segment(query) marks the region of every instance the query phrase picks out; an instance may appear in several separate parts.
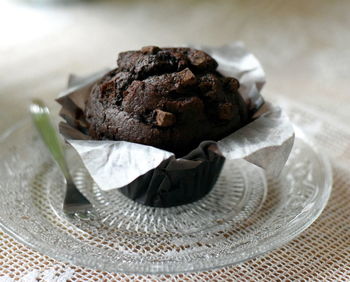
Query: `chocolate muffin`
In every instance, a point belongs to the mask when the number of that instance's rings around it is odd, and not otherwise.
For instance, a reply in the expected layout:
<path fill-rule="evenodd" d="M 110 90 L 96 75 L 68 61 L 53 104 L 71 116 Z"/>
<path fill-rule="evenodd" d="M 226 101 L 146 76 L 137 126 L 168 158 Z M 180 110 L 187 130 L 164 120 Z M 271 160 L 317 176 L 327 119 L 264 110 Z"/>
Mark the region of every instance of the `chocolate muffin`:
<path fill-rule="evenodd" d="M 246 124 L 248 120 L 246 107 L 237 91 L 240 83 L 235 78 L 223 76 L 216 71 L 218 63 L 205 52 L 189 48 L 161 48 L 150 46 L 137 51 L 131 51 L 120 53 L 117 61 L 118 67 L 104 76 L 102 80 L 93 87 L 86 104 L 85 115 L 88 125 L 89 134 L 93 139 L 102 140 L 120 140 L 149 145 L 173 152 L 178 157 L 184 156 L 199 145 L 202 140 L 219 140 Z"/>

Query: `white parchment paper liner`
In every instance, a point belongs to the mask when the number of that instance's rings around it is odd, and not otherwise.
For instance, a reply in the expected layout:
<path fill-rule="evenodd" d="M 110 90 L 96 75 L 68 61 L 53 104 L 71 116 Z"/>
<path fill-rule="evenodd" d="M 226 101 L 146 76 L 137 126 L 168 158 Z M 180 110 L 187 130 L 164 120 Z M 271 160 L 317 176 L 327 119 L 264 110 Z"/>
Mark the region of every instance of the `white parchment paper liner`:
<path fill-rule="evenodd" d="M 239 43 L 214 48 L 204 47 L 199 48 L 210 54 L 219 64 L 218 71 L 224 75 L 237 78 L 241 85 L 239 91 L 244 100 L 255 113 L 255 120 L 221 140 L 217 142 L 210 141 L 228 161 L 239 159 L 244 159 L 266 170 L 270 174 L 277 176 L 287 160 L 294 142 L 294 134 L 293 127 L 288 118 L 281 109 L 264 102 L 260 92 L 265 82 L 265 74 L 258 60 Z M 202 161 L 176 159 L 173 153 L 150 146 L 123 141 L 111 141 L 89 140 L 89 136 L 85 134 L 83 130 L 86 125 L 82 114 L 85 107 L 85 102 L 94 84 L 101 79 L 107 70 L 88 77 L 82 78 L 70 76 L 68 90 L 62 93 L 57 100 L 62 106 L 60 114 L 68 123 L 60 123 L 60 131 L 80 156 L 89 173 L 101 189 L 105 191 L 120 188 L 130 183 L 138 177 L 159 166 L 163 161 L 167 160 L 166 170 L 181 170 L 198 166 Z M 207 145 L 208 141 L 200 143 L 199 147 Z"/>

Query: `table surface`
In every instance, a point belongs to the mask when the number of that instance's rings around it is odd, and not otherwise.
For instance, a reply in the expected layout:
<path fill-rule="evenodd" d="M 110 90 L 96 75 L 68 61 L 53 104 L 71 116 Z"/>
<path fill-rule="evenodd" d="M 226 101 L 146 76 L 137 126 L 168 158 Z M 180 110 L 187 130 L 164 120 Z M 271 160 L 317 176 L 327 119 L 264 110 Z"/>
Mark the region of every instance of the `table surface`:
<path fill-rule="evenodd" d="M 261 60 L 267 75 L 267 83 L 263 91 L 265 98 L 279 100 L 285 98 L 297 104 L 317 109 L 320 116 L 325 111 L 332 118 L 346 125 L 350 107 L 349 79 L 350 53 L 350 1 L 289 1 L 275 0 L 253 1 L 196 1 L 71 1 L 66 4 L 56 1 L 4 1 L 0 4 L 0 134 L 17 121 L 28 117 L 27 109 L 30 98 L 39 97 L 45 100 L 56 113 L 59 107 L 53 102 L 57 94 L 65 88 L 68 74 L 73 73 L 84 75 L 106 67 L 115 67 L 117 53 L 124 50 L 137 49 L 145 45 L 172 46 L 188 44 L 220 45 L 234 41 L 242 41 Z M 272 266 L 269 255 L 236 266 L 217 270 L 215 278 L 233 278 L 268 279 L 272 269 L 276 278 L 310 278 L 335 280 L 350 279 L 349 259 L 350 227 L 345 215 L 350 219 L 349 200 L 350 191 L 347 180 L 334 187 L 348 199 L 340 216 L 331 206 L 308 231 L 284 247 L 273 252 L 274 259 Z M 0 282 L 2 275 L 17 278 L 53 269 L 67 278 L 77 279 L 89 277 L 93 279 L 111 278 L 122 279 L 139 277 L 120 274 L 111 274 L 86 269 L 55 261 L 23 246 L 7 235 L 0 232 Z M 330 236 L 335 233 L 323 230 L 322 219 L 326 216 L 344 217 L 346 222 L 338 236 L 343 240 L 338 252 L 331 250 L 322 258 L 317 257 L 316 246 L 308 246 L 308 236 L 326 233 Z M 25 261 L 28 266 L 16 271 L 11 265 Z M 338 261 L 348 263 L 326 266 L 336 256 Z M 30 265 L 30 257 L 40 257 L 40 263 Z M 345 177 L 344 170 L 334 172 L 337 177 Z M 311 252 L 307 261 L 297 258 L 304 256 L 306 252 Z M 350 157 L 338 155 L 350 164 Z M 9 245 L 18 247 L 14 249 L 5 248 Z M 200 279 L 200 274 L 196 276 L 184 276 Z M 250 276 L 246 273 L 253 272 L 255 276 Z M 289 257 L 290 262 L 285 261 L 284 257 Z"/>

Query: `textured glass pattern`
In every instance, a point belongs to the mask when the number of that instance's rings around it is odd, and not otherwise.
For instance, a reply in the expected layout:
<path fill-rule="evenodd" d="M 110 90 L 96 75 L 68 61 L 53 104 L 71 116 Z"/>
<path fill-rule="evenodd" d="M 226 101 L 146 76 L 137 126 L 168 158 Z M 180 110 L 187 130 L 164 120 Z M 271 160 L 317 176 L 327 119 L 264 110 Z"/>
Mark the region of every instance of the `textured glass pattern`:
<path fill-rule="evenodd" d="M 64 185 L 63 179 L 56 167 L 50 159 L 29 122 L 23 122 L 2 138 L 0 172 L 2 181 L 0 185 L 1 193 L 0 221 L 4 229 L 24 243 L 52 257 L 75 264 L 108 271 L 147 273 L 173 273 L 187 271 L 203 270 L 236 263 L 259 255 L 277 247 L 290 240 L 310 225 L 317 217 L 325 206 L 329 195 L 331 183 L 330 169 L 323 159 L 304 141 L 297 139 L 293 152 L 280 178 L 268 181 L 267 195 L 264 175 L 261 170 L 243 161 L 227 164 L 217 184 L 211 193 L 199 201 L 191 204 L 173 208 L 161 209 L 142 206 L 131 201 L 116 191 L 102 192 L 95 186 L 74 154 L 69 154 L 71 168 L 78 186 L 81 190 L 97 207 L 96 216 L 87 218 L 67 218 L 62 211 L 62 201 Z"/>

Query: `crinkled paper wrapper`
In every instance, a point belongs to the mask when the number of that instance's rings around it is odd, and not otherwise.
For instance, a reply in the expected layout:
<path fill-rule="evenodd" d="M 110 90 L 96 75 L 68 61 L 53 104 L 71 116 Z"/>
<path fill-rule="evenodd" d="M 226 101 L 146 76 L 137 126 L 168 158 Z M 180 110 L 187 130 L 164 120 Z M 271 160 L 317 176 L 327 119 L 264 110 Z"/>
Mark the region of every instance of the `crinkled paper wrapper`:
<path fill-rule="evenodd" d="M 84 118 L 85 103 L 93 85 L 100 80 L 107 71 L 100 72 L 89 77 L 81 78 L 70 76 L 69 81 L 69 89 L 60 95 L 57 100 L 62 106 L 60 113 L 66 122 L 60 122 L 60 131 L 68 142 L 78 153 L 90 175 L 100 188 L 105 191 L 119 188 L 123 194 L 140 203 L 147 205 L 161 207 L 171 206 L 193 202 L 208 193 L 215 183 L 225 161 L 233 161 L 239 159 L 243 159 L 266 170 L 268 174 L 276 176 L 280 173 L 291 151 L 294 140 L 294 132 L 290 121 L 280 108 L 274 106 L 264 101 L 260 93 L 265 81 L 265 74 L 258 60 L 239 43 L 214 48 L 198 47 L 213 57 L 219 64 L 218 71 L 224 75 L 237 78 L 240 82 L 239 93 L 254 115 L 253 121 L 219 141 L 204 141 L 194 150 L 184 157 L 176 159 L 173 153 L 150 146 L 123 141 L 91 140 L 87 133 L 87 123 Z"/>

